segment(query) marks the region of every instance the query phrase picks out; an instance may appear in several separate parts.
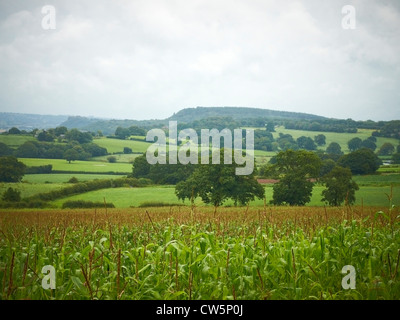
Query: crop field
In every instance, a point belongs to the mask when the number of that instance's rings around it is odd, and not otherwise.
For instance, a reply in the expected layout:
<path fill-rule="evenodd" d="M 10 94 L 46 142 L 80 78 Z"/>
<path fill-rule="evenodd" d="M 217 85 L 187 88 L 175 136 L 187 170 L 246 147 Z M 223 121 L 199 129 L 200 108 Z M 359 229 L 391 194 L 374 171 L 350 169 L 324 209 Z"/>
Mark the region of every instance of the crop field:
<path fill-rule="evenodd" d="M 314 186 L 311 201 L 304 207 L 273 206 L 268 203 L 273 198 L 273 184 L 264 184 L 266 200 L 257 199 L 245 207 L 235 207 L 231 199 L 218 208 L 205 204 L 197 197 L 193 207 L 177 199 L 174 186 L 123 183 L 119 185 L 101 185 L 102 189 L 85 189 L 85 184 L 73 191 L 44 201 L 43 209 L 0 209 L 0 300 L 37 299 L 127 299 L 222 300 L 307 299 L 400 299 L 399 269 L 400 261 L 400 170 L 398 165 L 384 165 L 374 175 L 352 176 L 361 189 L 355 192 L 356 202 L 354 206 L 328 207 L 321 200 L 325 187 L 318 183 Z M 68 161 L 57 159 L 18 159 L 28 166 L 41 166 L 51 164 L 56 174 L 25 174 L 21 183 L 0 183 L 0 195 L 10 187 L 20 190 L 22 199 L 72 186 L 68 181 L 72 176 L 83 182 L 99 179 L 115 179 L 132 172 L 132 160 L 141 154 L 115 154 L 117 163 L 109 163 L 106 156 L 93 158 L 89 161 Z M 145 152 L 150 144 L 143 141 L 100 138 L 93 141 L 111 152 L 123 152 L 123 147 L 129 147 L 134 152 Z M 356 136 L 365 140 L 372 132 L 365 130 L 355 134 L 322 133 L 327 137 L 327 145 L 333 141 L 340 143 L 343 151 L 347 152 L 347 141 Z M 113 204 L 117 208 L 61 209 L 65 201 L 78 201 Z M 56 276 L 56 289 L 42 288 L 43 266 L 54 266 Z M 344 289 L 342 267 L 352 265 L 356 273 L 356 289 Z M 255 150 L 256 166 L 266 163 L 276 153 Z M 283 132 L 292 134 L 295 139 L 303 135 L 313 137 L 319 133 L 278 128 L 276 134 Z M 32 137 L 18 136 L 11 139 L 7 136 L 8 144 L 15 148 Z M 397 140 L 378 138 L 378 148 L 384 142 L 391 142 L 396 146 Z"/>
<path fill-rule="evenodd" d="M 105 173 L 109 172 L 122 173 L 132 173 L 132 164 L 124 163 L 114 163 L 91 161 L 82 161 L 76 160 L 69 163 L 65 160 L 59 159 L 48 159 L 26 158 L 21 158 L 18 160 L 29 166 L 41 166 L 51 164 L 53 170 L 62 171 L 72 171 L 81 173 L 84 172 L 88 172 Z"/>
<path fill-rule="evenodd" d="M 298 208 L 294 207 L 256 208 L 219 208 L 216 212 L 211 208 L 168 207 L 170 208 L 73 210 L 65 211 L 50 210 L 28 211 L 0 211 L 0 299 L 167 299 L 197 300 L 208 299 L 241 300 L 286 299 L 400 299 L 399 265 L 400 251 L 400 217 L 398 209 L 358 207 L 346 208 Z M 55 270 L 55 289 L 42 289 L 42 267 L 51 265 Z M 355 268 L 355 290 L 343 287 L 344 276 L 342 268 L 349 265 Z"/>

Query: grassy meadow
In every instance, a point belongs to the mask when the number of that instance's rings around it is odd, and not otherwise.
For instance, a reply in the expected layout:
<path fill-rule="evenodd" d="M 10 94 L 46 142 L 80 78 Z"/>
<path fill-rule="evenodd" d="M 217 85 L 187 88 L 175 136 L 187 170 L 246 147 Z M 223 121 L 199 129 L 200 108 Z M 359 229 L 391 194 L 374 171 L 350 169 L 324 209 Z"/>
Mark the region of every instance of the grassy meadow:
<path fill-rule="evenodd" d="M 50 164 L 52 165 L 52 170 L 57 171 L 62 171 L 84 173 L 82 172 L 99 173 L 106 173 L 110 172 L 119 173 L 132 173 L 132 164 L 126 163 L 112 163 L 100 161 L 84 161 L 76 160 L 69 163 L 65 160 L 61 159 L 49 159 L 27 158 L 21 158 L 18 160 L 22 162 L 28 166 L 42 166 Z"/>
<path fill-rule="evenodd" d="M 109 138 L 104 137 L 102 138 L 98 138 L 93 140 L 93 143 L 95 143 L 101 147 L 106 148 L 109 153 L 112 153 L 123 152 L 124 147 L 132 148 L 132 152 L 137 153 L 142 153 L 146 152 L 147 148 L 152 144 L 151 142 L 132 140 L 109 139 Z"/>
<path fill-rule="evenodd" d="M 42 192 L 50 192 L 50 191 L 64 188 L 66 185 L 63 183 L 24 183 L 20 182 L 22 183 L 0 183 L 0 194 L 2 194 L 10 187 L 16 189 L 21 192 L 21 197 L 23 198 L 32 196 Z"/>
<path fill-rule="evenodd" d="M 358 137 L 363 140 L 364 140 L 371 136 L 371 133 L 375 130 L 362 129 L 358 129 L 358 133 L 342 133 L 328 132 L 310 131 L 298 130 L 286 129 L 282 126 L 275 129 L 277 131 L 273 133 L 274 138 L 279 137 L 279 133 L 289 134 L 292 135 L 295 140 L 301 136 L 311 137 L 313 139 L 317 134 L 322 134 L 326 136 L 326 144 L 318 149 L 325 150 L 331 142 L 336 142 L 340 145 L 343 152 L 346 153 L 350 152 L 346 143 L 353 138 Z M 392 143 L 395 147 L 400 143 L 397 139 L 383 137 L 377 137 L 377 141 L 376 143 L 377 147 L 376 152 L 386 142 Z"/>
<path fill-rule="evenodd" d="M 18 135 L 8 134 L 6 135 L 0 134 L 0 142 L 5 144 L 12 148 L 16 148 L 28 141 L 37 141 L 37 139 L 30 135 Z"/>
<path fill-rule="evenodd" d="M 73 173 L 69 174 L 65 174 L 59 173 L 61 174 L 27 174 L 23 176 L 22 182 L 32 184 L 42 184 L 67 183 L 73 177 L 77 178 L 80 182 L 93 180 L 98 179 L 114 179 L 118 177 L 117 175 L 97 174 L 77 174 Z"/>
<path fill-rule="evenodd" d="M 88 192 L 84 194 L 76 195 L 61 199 L 55 200 L 50 204 L 60 208 L 65 201 L 74 200 L 81 200 L 98 202 L 102 202 L 104 198 L 109 202 L 114 204 L 118 208 L 137 207 L 146 202 L 162 202 L 166 204 L 174 205 L 183 204 L 182 201 L 178 200 L 175 194 L 175 186 L 151 186 L 142 188 L 119 188 L 105 189 Z M 363 186 L 356 193 L 356 201 L 355 205 L 376 206 L 385 206 L 389 205 L 388 195 L 393 191 L 393 204 L 400 205 L 400 186 L 395 186 L 392 191 L 390 186 Z M 310 207 L 319 206 L 323 206 L 326 204 L 321 201 L 321 194 L 324 189 L 324 187 L 318 185 L 314 187 L 311 200 L 306 206 Z M 265 186 L 267 203 L 272 199 L 273 190 L 271 185 Z M 250 207 L 263 207 L 265 201 L 258 199 L 250 202 Z M 222 205 L 230 207 L 234 205 L 233 200 L 228 200 Z M 196 199 L 196 204 L 200 205 L 204 205 L 200 199 Z M 189 206 L 189 200 L 184 203 Z"/>

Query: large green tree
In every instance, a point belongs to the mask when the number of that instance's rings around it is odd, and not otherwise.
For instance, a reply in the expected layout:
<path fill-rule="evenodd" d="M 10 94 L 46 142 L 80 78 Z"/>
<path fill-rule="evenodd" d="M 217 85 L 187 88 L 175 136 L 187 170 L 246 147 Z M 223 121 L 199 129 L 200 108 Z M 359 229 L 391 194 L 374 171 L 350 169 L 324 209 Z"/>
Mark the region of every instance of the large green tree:
<path fill-rule="evenodd" d="M 356 182 L 352 180 L 352 174 L 350 168 L 344 168 L 339 166 L 335 166 L 328 174 L 324 176 L 321 180 L 325 185 L 326 189 L 322 191 L 322 201 L 326 202 L 331 206 L 337 206 L 341 205 L 345 200 L 347 204 L 353 204 L 355 201 L 355 191 L 360 189 L 359 188 Z"/>
<path fill-rule="evenodd" d="M 125 139 L 131 135 L 130 132 L 131 131 L 127 128 L 124 128 L 119 126 L 119 128 L 118 126 L 115 132 L 115 136 L 119 139 Z"/>
<path fill-rule="evenodd" d="M 158 163 L 153 165 L 149 164 L 146 158 L 146 154 L 135 158 L 133 162 L 133 167 L 132 176 L 136 178 L 146 178 L 151 180 L 157 184 L 175 184 L 181 181 L 188 179 L 194 170 L 197 165 L 193 164 L 189 164 L 185 165 L 178 162 L 177 164 L 169 164 L 169 155 L 167 152 L 166 157 L 167 164 L 160 164 Z"/>
<path fill-rule="evenodd" d="M 273 122 L 271 121 L 270 121 L 265 125 L 266 127 L 266 131 L 271 132 L 275 132 L 275 126 Z"/>
<path fill-rule="evenodd" d="M 392 156 L 392 159 L 391 159 L 394 165 L 395 164 L 400 164 L 400 154 L 398 151 L 396 154 L 395 152 Z"/>
<path fill-rule="evenodd" d="M 329 154 L 338 155 L 342 155 L 343 153 L 341 149 L 341 146 L 336 142 L 331 142 L 328 146 L 326 150 L 327 153 Z"/>
<path fill-rule="evenodd" d="M 79 159 L 79 154 L 77 150 L 73 148 L 72 148 L 65 151 L 63 157 L 69 162 L 67 163 L 71 163 L 71 161 L 74 161 Z"/>
<path fill-rule="evenodd" d="M 21 192 L 18 190 L 10 187 L 3 193 L 2 198 L 2 200 L 6 202 L 17 202 L 21 201 Z"/>
<path fill-rule="evenodd" d="M 25 165 L 25 164 L 19 161 L 15 157 L 11 156 L 7 156 L 5 157 L 0 157 L 0 182 L 17 182 L 21 181 L 21 180 L 24 175 L 26 166 Z"/>
<path fill-rule="evenodd" d="M 93 136 L 88 132 L 82 132 L 77 129 L 72 129 L 65 134 L 66 139 L 69 141 L 76 141 L 82 144 L 91 142 L 93 140 Z"/>
<path fill-rule="evenodd" d="M 326 136 L 323 134 L 319 134 L 314 137 L 314 139 L 315 143 L 319 146 L 322 146 L 326 144 Z"/>
<path fill-rule="evenodd" d="M 5 144 L 1 142 L 0 143 L 0 156 L 5 156 L 12 155 L 13 151 L 13 149 L 12 149 Z"/>
<path fill-rule="evenodd" d="M 313 139 L 309 137 L 302 136 L 298 138 L 297 139 L 297 143 L 299 147 L 299 148 L 307 150 L 316 150 L 317 148 L 317 147 Z"/>
<path fill-rule="evenodd" d="M 393 144 L 386 142 L 381 147 L 378 152 L 378 155 L 385 156 L 387 156 L 393 154 L 395 150 L 395 148 Z"/>
<path fill-rule="evenodd" d="M 375 151 L 377 147 L 376 143 L 372 139 L 376 137 L 370 137 L 362 141 L 361 146 L 363 148 L 367 148 L 373 151 Z"/>
<path fill-rule="evenodd" d="M 352 174 L 370 174 L 376 172 L 376 171 L 382 163 L 382 162 L 378 157 L 371 149 L 367 148 L 362 148 L 360 149 L 345 155 L 341 157 L 338 161 L 338 165 L 342 167 L 347 167 L 351 169 Z"/>
<path fill-rule="evenodd" d="M 276 163 L 271 167 L 271 171 L 275 177 L 281 180 L 273 186 L 273 196 L 272 203 L 278 205 L 286 204 L 293 205 L 303 205 L 310 202 L 313 186 L 312 178 L 318 178 L 320 172 L 322 161 L 315 153 L 303 150 L 297 150 L 297 151 L 289 149 L 289 150 L 279 152 L 276 158 Z"/>
<path fill-rule="evenodd" d="M 352 152 L 357 150 L 361 148 L 362 142 L 362 140 L 358 137 L 356 137 L 349 140 L 347 144 L 350 151 Z"/>
<path fill-rule="evenodd" d="M 37 137 L 38 141 L 40 141 L 53 142 L 55 137 L 49 132 L 47 131 L 43 131 L 39 133 Z"/>
<path fill-rule="evenodd" d="M 13 127 L 7 131 L 9 132 L 7 133 L 12 134 L 21 134 L 21 132 L 18 128 L 14 127 Z"/>
<path fill-rule="evenodd" d="M 235 205 L 239 204 L 244 205 L 256 198 L 263 199 L 265 195 L 265 191 L 255 178 L 255 172 L 249 175 L 236 175 L 235 172 L 238 166 L 232 157 L 232 164 L 224 164 L 224 151 L 223 147 L 220 152 L 220 164 L 213 164 L 211 155 L 209 164 L 204 164 L 198 165 L 192 174 L 187 180 L 179 182 L 176 186 L 175 192 L 178 198 L 182 200 L 188 199 L 192 201 L 200 196 L 204 203 L 211 204 L 218 208 L 226 199 L 233 199 Z"/>

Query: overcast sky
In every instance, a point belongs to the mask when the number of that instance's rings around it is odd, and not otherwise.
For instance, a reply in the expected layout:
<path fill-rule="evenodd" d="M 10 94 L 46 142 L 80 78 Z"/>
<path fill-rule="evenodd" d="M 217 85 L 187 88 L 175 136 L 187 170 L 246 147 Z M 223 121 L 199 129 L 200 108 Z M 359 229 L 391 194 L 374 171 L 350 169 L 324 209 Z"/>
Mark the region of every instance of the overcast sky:
<path fill-rule="evenodd" d="M 79 115 L 121 119 L 163 119 L 185 107 L 208 106 L 243 106 L 288 111 L 304 112 L 335 118 L 351 118 L 357 120 L 389 120 L 400 119 L 400 1 L 344 0 L 310 0 L 304 1 L 276 0 L 188 0 L 38 1 L 0 0 L 0 112 Z M 343 29 L 342 20 L 346 15 L 341 11 L 344 5 L 352 5 L 356 11 L 356 29 Z M 43 5 L 53 5 L 56 11 L 56 29 L 43 30 L 42 20 L 49 21 L 42 11 Z"/>

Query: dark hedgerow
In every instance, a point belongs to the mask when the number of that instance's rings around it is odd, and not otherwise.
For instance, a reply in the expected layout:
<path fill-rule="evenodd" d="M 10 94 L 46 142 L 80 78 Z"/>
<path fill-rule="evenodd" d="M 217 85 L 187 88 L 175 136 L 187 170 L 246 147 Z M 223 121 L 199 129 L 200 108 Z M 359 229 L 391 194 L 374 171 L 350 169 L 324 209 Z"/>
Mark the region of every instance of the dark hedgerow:
<path fill-rule="evenodd" d="M 129 187 L 142 187 L 150 184 L 149 183 L 148 179 L 124 178 L 117 178 L 119 179 L 103 180 L 95 180 L 78 183 L 72 185 L 58 190 L 54 190 L 46 193 L 40 193 L 28 199 L 39 199 L 43 201 L 51 201 L 73 195 L 85 193 L 91 191 L 110 188 Z"/>
<path fill-rule="evenodd" d="M 71 200 L 63 203 L 62 207 L 63 209 L 70 208 L 68 209 L 83 208 L 105 208 L 103 207 L 111 208 L 115 208 L 114 204 L 112 203 L 95 202 L 90 201 L 78 200 Z"/>
<path fill-rule="evenodd" d="M 107 180 L 95 180 L 83 182 L 79 182 L 67 187 L 58 190 L 54 190 L 46 193 L 40 193 L 33 196 L 22 199 L 17 202 L 9 201 L 9 199 L 0 199 L 0 208 L 45 208 L 50 206 L 47 202 L 74 195 L 80 194 L 92 191 L 109 188 L 132 187 L 144 187 L 152 184 L 151 180 L 144 178 L 130 178 L 122 178 Z M 99 207 L 105 207 L 102 202 Z M 96 203 L 94 207 L 97 207 Z"/>
<path fill-rule="evenodd" d="M 147 201 L 140 203 L 139 208 L 156 207 L 164 207 L 181 206 L 185 206 L 182 204 L 170 203 L 155 201 Z"/>

